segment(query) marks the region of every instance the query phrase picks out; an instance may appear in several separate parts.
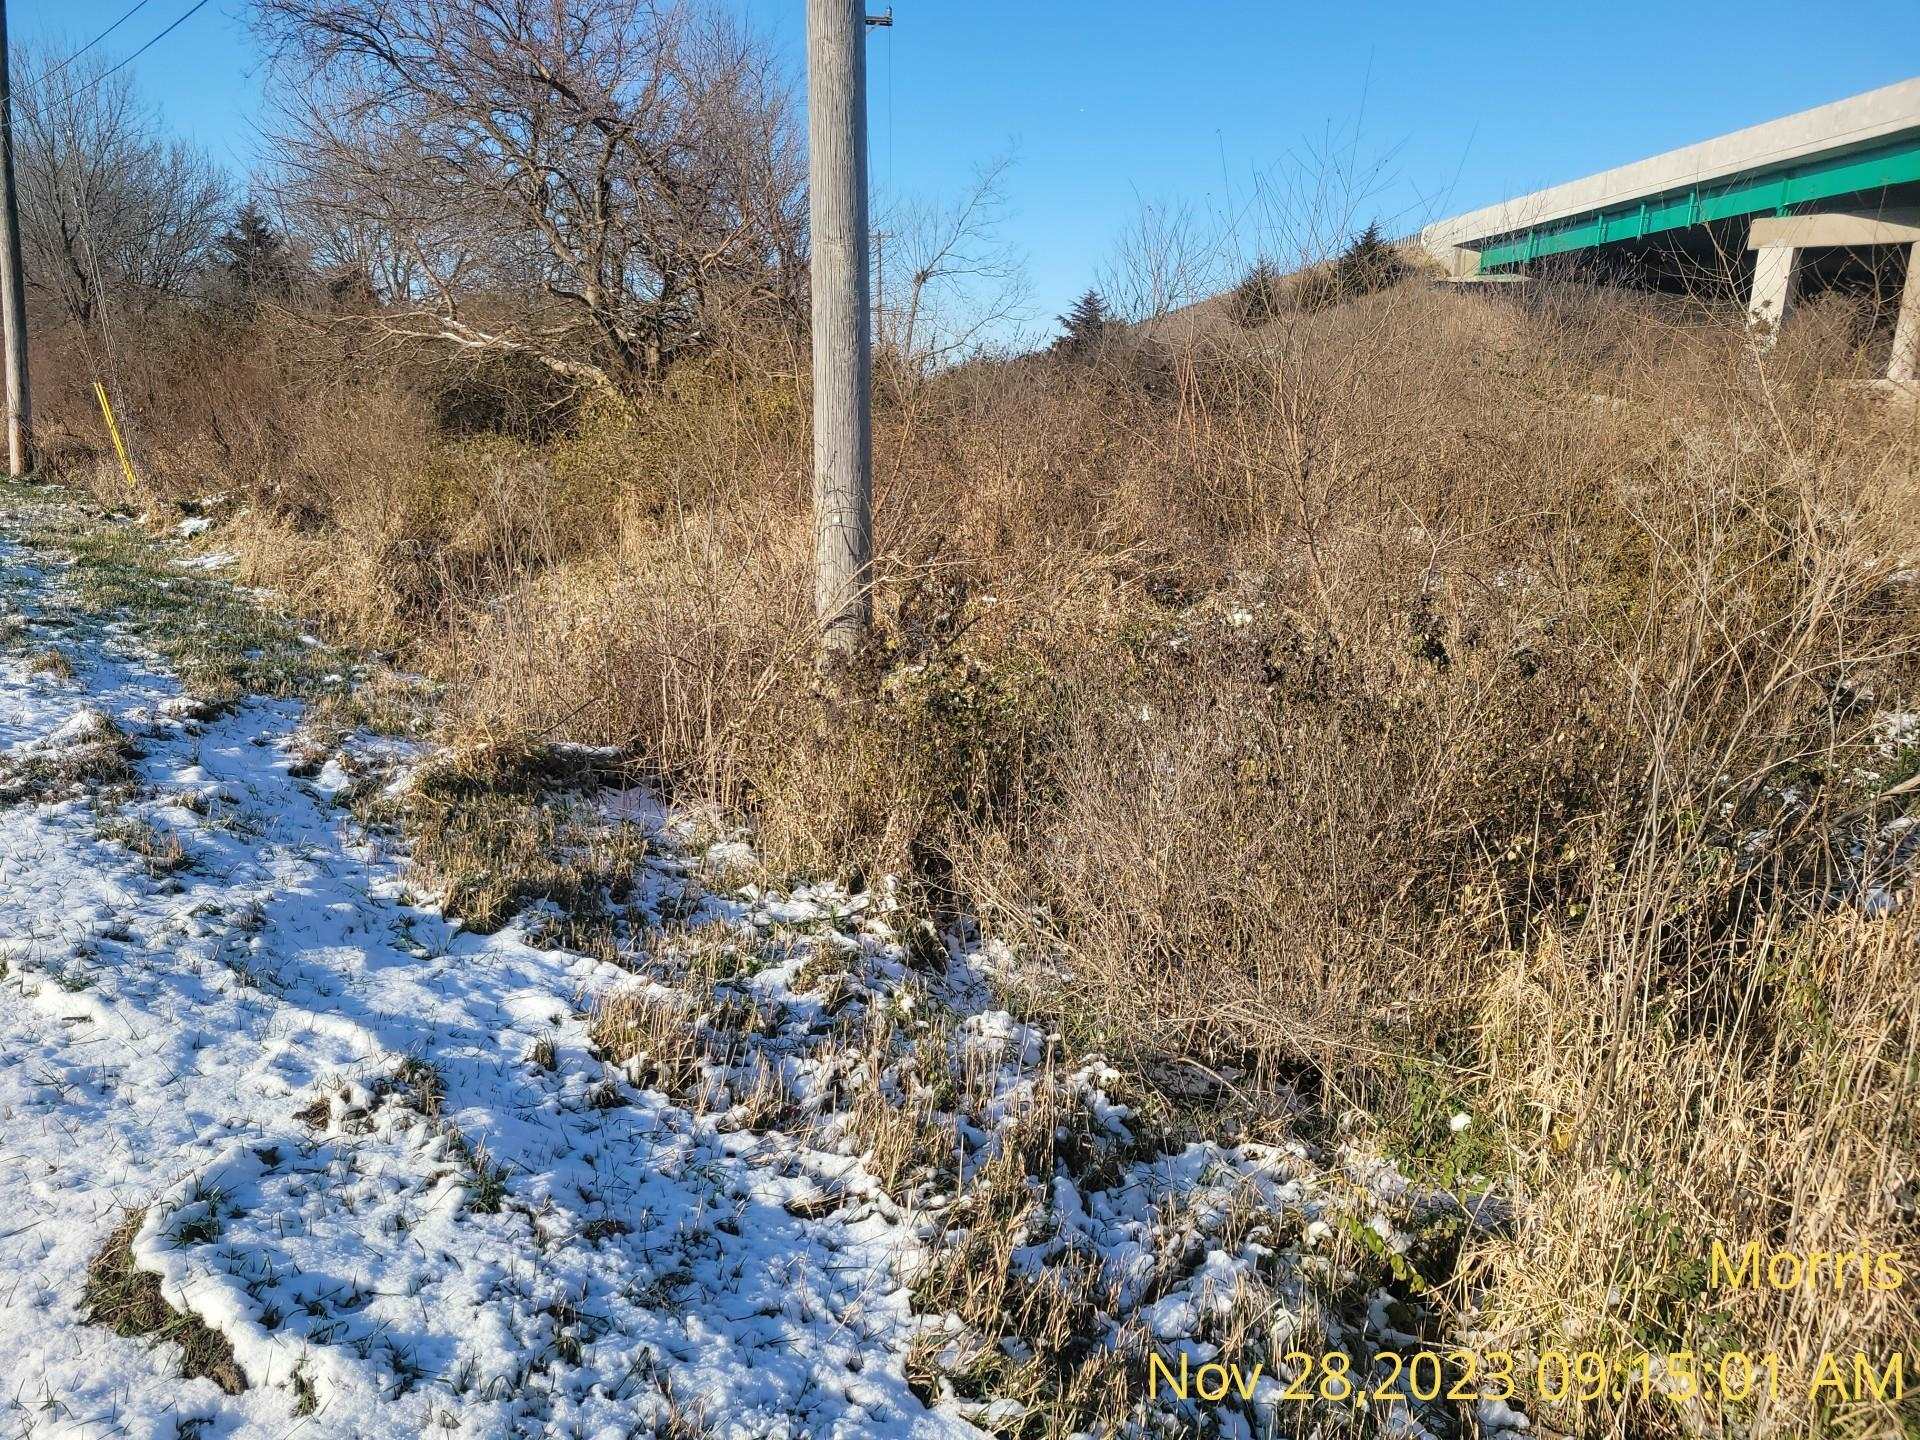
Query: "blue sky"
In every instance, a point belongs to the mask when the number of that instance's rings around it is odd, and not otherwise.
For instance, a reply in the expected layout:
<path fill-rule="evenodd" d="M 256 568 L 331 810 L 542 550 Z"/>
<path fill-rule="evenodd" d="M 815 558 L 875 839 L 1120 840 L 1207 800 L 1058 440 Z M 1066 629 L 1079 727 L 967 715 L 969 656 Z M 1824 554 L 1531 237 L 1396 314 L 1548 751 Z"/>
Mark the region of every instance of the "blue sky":
<path fill-rule="evenodd" d="M 874 184 L 933 199 L 962 190 L 975 166 L 1013 147 L 1018 160 L 1008 179 L 1010 237 L 1028 257 L 1036 318 L 1046 322 L 1093 279 L 1140 200 L 1182 200 L 1213 214 L 1244 206 L 1254 179 L 1338 136 L 1380 181 L 1367 207 L 1395 230 L 1920 73 L 1920 4 L 1913 0 L 1744 0 L 1444 4 L 1127 0 L 893 0 L 895 26 L 871 32 L 870 136 Z M 215 0 L 132 65 L 143 87 L 173 123 L 242 174 L 257 157 L 258 63 L 248 43 L 239 0 Z M 77 45 L 123 14 L 134 0 L 10 0 L 11 28 L 18 39 L 53 34 Z M 727 0 L 771 36 L 799 69 L 802 0 Z M 190 0 L 152 0 L 100 47 L 117 58 L 129 53 L 186 8 Z"/>
<path fill-rule="evenodd" d="M 193 139 L 235 173 L 245 175 L 257 161 L 256 127 L 259 111 L 258 63 L 242 20 L 245 7 L 236 0 L 213 0 L 129 66 L 142 94 L 160 107 L 170 125 Z M 133 8 L 135 0 L 7 0 L 8 27 L 13 44 L 44 41 L 63 54 L 87 42 Z M 116 62 L 133 53 L 186 10 L 193 0 L 150 0 L 90 52 Z"/>

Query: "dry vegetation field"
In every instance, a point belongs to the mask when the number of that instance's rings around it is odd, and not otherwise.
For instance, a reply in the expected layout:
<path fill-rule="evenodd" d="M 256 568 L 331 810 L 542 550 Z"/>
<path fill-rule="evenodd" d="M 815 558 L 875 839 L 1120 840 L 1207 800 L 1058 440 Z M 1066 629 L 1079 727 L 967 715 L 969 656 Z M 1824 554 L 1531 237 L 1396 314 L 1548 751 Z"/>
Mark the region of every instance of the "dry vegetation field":
<path fill-rule="evenodd" d="M 1520 287 L 1443 285 L 1351 223 L 1368 183 L 1350 170 L 1266 192 L 1236 236 L 1149 208 L 1063 343 L 999 354 L 1018 266 L 996 239 L 1003 161 L 953 204 L 890 210 L 875 382 L 876 632 L 846 668 L 815 668 L 804 144 L 782 62 L 720 7 L 598 0 L 475 6 L 436 0 L 252 0 L 269 85 L 257 203 L 148 112 L 105 52 L 22 52 L 15 77 L 39 469 L 0 502 L 0 1269 L 0 1341 L 38 1347 L 0 1412 L 9 1437 L 131 1422 L 129 1433 L 589 1435 L 1147 1437 L 1920 1436 L 1920 956 L 1912 881 L 1920 803 L 1920 407 L 1880 390 L 1886 328 L 1842 295 L 1810 300 L 1768 349 L 1717 283 L 1683 299 L 1538 276 Z M 1396 1409 L 1275 1398 L 1301 1355 L 1439 1349 L 1454 1393 Z M 1149 1362 L 1183 1350 L 1269 1366 L 1259 1396 L 1157 1397 Z M 1794 1286 L 1728 1284 L 1713 1251 L 1826 1257 Z M 105 442 L 96 382 L 128 432 L 132 475 Z M 1511 1406 L 1462 1369 L 1510 1356 Z"/>
<path fill-rule="evenodd" d="M 1167 1135 L 1364 1144 L 1427 1184 L 1499 1194 L 1511 1218 L 1472 1234 L 1415 1286 L 1445 1307 L 1455 1344 L 1722 1357 L 1735 1350 L 1810 1371 L 1821 1352 L 1920 1355 L 1913 1291 L 1736 1291 L 1709 1283 L 1708 1245 L 1919 1255 L 1920 958 L 1907 901 L 1913 780 L 1920 771 L 1920 420 L 1856 382 L 1872 373 L 1843 305 L 1817 306 L 1767 355 L 1713 307 L 1566 285 L 1469 295 L 1413 279 L 1379 294 L 1254 325 L 1118 333 L 1092 351 L 883 374 L 875 419 L 880 632 L 851 677 L 822 684 L 811 662 L 807 376 L 790 341 L 685 362 L 632 402 L 561 397 L 529 367 L 423 361 L 275 308 L 160 324 L 119 359 L 144 480 L 133 495 L 98 448 L 63 451 L 66 476 L 161 526 L 204 512 L 246 582 L 272 587 L 340 644 L 385 651 L 446 687 L 439 732 L 457 760 L 456 806 L 521 793 L 530 762 L 557 741 L 603 746 L 674 799 L 744 821 L 773 873 L 864 886 L 892 874 L 933 929 L 989 940 L 1011 1006 L 1124 1072 Z M 1807 1397 L 1550 1405 L 1522 1391 L 1543 1433 L 1913 1434 L 1913 1406 Z M 416 837 L 416 864 L 467 885 L 476 924 L 500 923 L 485 896 L 567 895 L 551 855 L 446 814 Z M 38 360 L 48 429 L 91 435 L 79 359 L 52 346 Z M 1065 1407 L 1061 1434 L 1097 1413 Z"/>

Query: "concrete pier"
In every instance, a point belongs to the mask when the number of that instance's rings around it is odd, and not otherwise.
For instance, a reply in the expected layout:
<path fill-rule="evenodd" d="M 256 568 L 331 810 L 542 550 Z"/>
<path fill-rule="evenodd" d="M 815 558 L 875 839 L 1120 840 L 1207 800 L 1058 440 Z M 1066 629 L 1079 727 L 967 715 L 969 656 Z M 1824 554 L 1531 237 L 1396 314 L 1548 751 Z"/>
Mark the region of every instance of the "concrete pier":
<path fill-rule="evenodd" d="M 1755 252 L 1755 268 L 1748 307 L 1751 325 L 1770 347 L 1798 294 L 1801 249 L 1790 245 L 1770 245 Z"/>
<path fill-rule="evenodd" d="M 1906 275 L 1887 377 L 1893 383 L 1904 386 L 1920 385 L 1920 241 L 1909 247 Z"/>

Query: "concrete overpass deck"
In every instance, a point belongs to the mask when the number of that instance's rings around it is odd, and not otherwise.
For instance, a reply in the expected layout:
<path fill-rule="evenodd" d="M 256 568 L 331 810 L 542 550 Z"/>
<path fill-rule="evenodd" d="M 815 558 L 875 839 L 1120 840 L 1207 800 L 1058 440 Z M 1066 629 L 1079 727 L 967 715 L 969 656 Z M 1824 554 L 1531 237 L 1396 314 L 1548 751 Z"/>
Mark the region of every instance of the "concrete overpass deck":
<path fill-rule="evenodd" d="M 1732 218 L 1788 215 L 1809 204 L 1845 197 L 1862 197 L 1890 187 L 1920 182 L 1920 77 L 1755 126 L 1438 222 L 1421 231 L 1421 244 L 1458 275 L 1484 273 L 1542 258 Z"/>
<path fill-rule="evenodd" d="M 1685 244 L 1688 234 L 1724 236 L 1727 225 L 1736 226 L 1733 248 L 1754 251 L 1751 313 L 1770 333 L 1784 320 L 1798 283 L 1804 251 L 1817 248 L 1899 245 L 1909 249 L 1908 273 L 1889 376 L 1908 384 L 1920 377 L 1920 78 L 1914 78 L 1437 222 L 1421 231 L 1420 243 L 1456 277 L 1511 273 L 1535 261 L 1660 237 Z"/>

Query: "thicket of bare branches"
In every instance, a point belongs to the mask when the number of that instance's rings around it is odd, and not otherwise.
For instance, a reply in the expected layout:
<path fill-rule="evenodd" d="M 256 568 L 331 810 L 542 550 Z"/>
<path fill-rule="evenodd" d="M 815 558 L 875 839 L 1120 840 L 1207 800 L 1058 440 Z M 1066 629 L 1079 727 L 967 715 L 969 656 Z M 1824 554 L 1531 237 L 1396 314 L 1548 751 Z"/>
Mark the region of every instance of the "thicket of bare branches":
<path fill-rule="evenodd" d="M 1008 205 L 1004 185 L 1014 157 L 1006 154 L 980 166 L 967 190 L 947 204 L 907 198 L 891 203 L 874 229 L 877 349 L 910 376 L 920 377 L 964 357 L 1017 322 L 1028 289 L 1023 257 L 1003 234 Z"/>
<path fill-rule="evenodd" d="M 229 198 L 224 176 L 212 162 L 186 142 L 164 136 L 157 114 L 138 99 L 129 75 L 109 73 L 107 62 L 89 55 L 62 62 L 46 49 L 27 47 L 15 59 L 16 152 L 23 258 L 29 287 L 49 298 L 67 319 L 84 325 L 92 321 L 106 295 L 136 305 L 183 293 L 191 287 L 221 233 Z"/>
<path fill-rule="evenodd" d="M 492 353 L 517 353 L 594 387 L 632 394 L 744 322 L 790 324 L 803 308 L 804 162 L 787 87 L 763 47 L 716 10 L 638 0 L 256 0 L 255 18 L 275 60 L 284 210 L 319 260 L 363 278 L 379 303 L 368 317 L 387 334 Z"/>
<path fill-rule="evenodd" d="M 1136 212 L 1116 236 L 1108 262 L 1099 273 L 1099 290 L 1127 323 L 1150 323 L 1223 289 L 1225 239 L 1215 222 L 1186 203 L 1142 200 Z"/>

